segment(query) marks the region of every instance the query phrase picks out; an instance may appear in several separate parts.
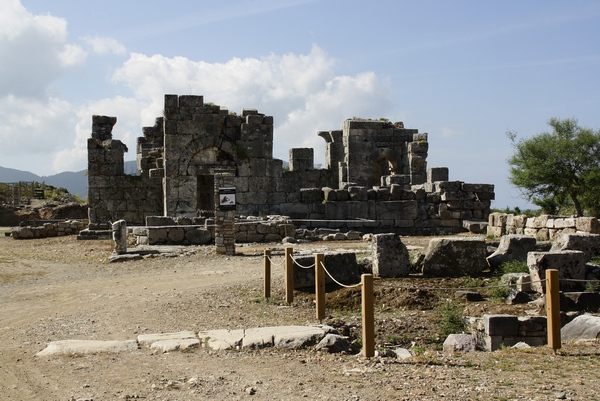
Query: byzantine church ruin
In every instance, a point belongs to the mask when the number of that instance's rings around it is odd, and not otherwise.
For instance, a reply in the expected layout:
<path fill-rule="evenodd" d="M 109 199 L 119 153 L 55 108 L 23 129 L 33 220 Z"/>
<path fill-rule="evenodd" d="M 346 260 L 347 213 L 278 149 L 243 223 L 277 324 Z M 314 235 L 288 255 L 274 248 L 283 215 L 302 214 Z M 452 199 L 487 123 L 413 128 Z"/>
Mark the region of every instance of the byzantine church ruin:
<path fill-rule="evenodd" d="M 211 103 L 205 103 L 203 96 L 182 96 L 167 94 L 164 99 L 164 115 L 157 118 L 154 127 L 143 127 L 143 136 L 137 139 L 137 176 L 124 174 L 124 154 L 128 148 L 111 134 L 117 118 L 95 115 L 92 119 L 92 134 L 88 141 L 88 193 L 90 229 L 101 229 L 109 223 L 122 219 L 133 225 L 145 225 L 147 216 L 169 216 L 199 223 L 211 217 L 219 200 L 216 176 L 229 175 L 233 177 L 236 215 L 256 216 L 277 215 L 288 216 L 295 225 L 309 228 L 322 227 L 369 232 L 394 232 L 404 235 L 424 235 L 462 232 L 467 221 L 487 221 L 495 191 L 492 184 L 472 184 L 449 180 L 448 168 L 427 168 L 428 135 L 389 121 L 352 118 L 344 121 L 341 130 L 324 131 L 317 133 L 325 142 L 326 162 L 324 168 L 314 168 L 314 150 L 310 148 L 297 148 L 289 150 L 289 167 L 273 156 L 274 127 L 273 118 L 253 109 L 245 109 L 238 115 Z"/>

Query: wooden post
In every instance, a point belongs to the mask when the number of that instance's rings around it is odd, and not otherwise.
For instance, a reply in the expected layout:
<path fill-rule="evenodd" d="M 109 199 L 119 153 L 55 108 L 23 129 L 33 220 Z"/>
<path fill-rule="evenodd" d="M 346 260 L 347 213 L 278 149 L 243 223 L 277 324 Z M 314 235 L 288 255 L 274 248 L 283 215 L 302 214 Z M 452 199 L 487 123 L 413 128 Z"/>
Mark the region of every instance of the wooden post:
<path fill-rule="evenodd" d="M 373 288 L 373 274 L 362 274 L 362 337 L 363 345 L 362 354 L 366 357 L 374 357 L 374 302 L 373 297 L 374 293 Z"/>
<path fill-rule="evenodd" d="M 293 278 L 294 262 L 292 258 L 293 251 L 293 247 L 285 247 L 285 288 L 286 286 L 285 303 L 289 304 L 293 303 L 293 289 L 294 287 Z"/>
<path fill-rule="evenodd" d="M 270 298 L 271 290 L 271 261 L 270 257 L 271 255 L 271 251 L 265 249 L 264 252 L 264 296 L 266 299 Z"/>
<path fill-rule="evenodd" d="M 556 350 L 561 348 L 561 335 L 560 312 L 559 280 L 559 271 L 555 269 L 549 269 L 545 271 L 546 281 L 546 309 L 547 323 L 548 345 L 551 349 Z"/>
<path fill-rule="evenodd" d="M 316 316 L 317 320 L 322 321 L 325 317 L 325 272 L 323 267 L 324 259 L 324 253 L 316 253 L 315 256 L 315 285 L 316 307 Z"/>

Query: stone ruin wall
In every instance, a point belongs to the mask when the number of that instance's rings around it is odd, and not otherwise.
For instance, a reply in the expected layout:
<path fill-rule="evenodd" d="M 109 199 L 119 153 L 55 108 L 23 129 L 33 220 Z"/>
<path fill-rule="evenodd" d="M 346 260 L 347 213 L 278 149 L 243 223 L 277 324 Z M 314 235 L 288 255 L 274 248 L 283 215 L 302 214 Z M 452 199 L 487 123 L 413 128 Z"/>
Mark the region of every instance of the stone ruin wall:
<path fill-rule="evenodd" d="M 93 116 L 92 136 L 88 141 L 88 188 L 90 229 L 101 229 L 111 221 L 123 219 L 130 225 L 144 225 L 146 216 L 196 217 L 200 216 L 211 217 L 214 209 L 214 174 L 229 173 L 234 175 L 238 214 L 261 216 L 278 214 L 291 217 L 295 225 L 308 228 L 323 227 L 360 230 L 370 232 L 395 232 L 406 235 L 419 234 L 452 233 L 463 231 L 462 221 L 468 219 L 487 220 L 494 195 L 494 185 L 448 181 L 448 168 L 427 168 L 428 135 L 413 129 L 405 129 L 402 123 L 356 119 L 345 120 L 342 130 L 319 132 L 326 145 L 326 166 L 322 169 L 314 168 L 314 150 L 303 148 L 290 150 L 289 170 L 284 169 L 282 160 L 273 158 L 273 118 L 248 108 L 237 115 L 212 104 L 206 104 L 202 96 L 165 95 L 164 115 L 156 119 L 154 127 L 143 127 L 143 137 L 137 138 L 137 158 L 138 176 L 124 175 L 123 158 L 126 147 L 111 136 L 116 117 Z"/>
<path fill-rule="evenodd" d="M 13 227 L 11 230 L 11 237 L 14 239 L 35 239 L 53 237 L 57 237 L 69 235 L 75 235 L 88 227 L 88 220 L 78 220 L 74 219 L 72 220 L 50 222 L 42 222 L 38 225 L 34 225 Z"/>
<path fill-rule="evenodd" d="M 117 121 L 116 117 L 110 117 L 93 115 L 92 120 L 92 137 L 88 139 L 88 195 L 90 230 L 106 230 L 110 228 L 109 222 L 123 219 L 132 223 L 145 221 L 145 215 L 162 215 L 162 187 L 160 181 L 150 180 L 143 176 L 124 175 L 124 153 L 128 150 L 121 141 L 112 139 L 112 130 Z"/>
<path fill-rule="evenodd" d="M 535 217 L 528 217 L 525 215 L 517 215 L 502 213 L 490 213 L 488 222 L 487 235 L 494 237 L 500 237 L 504 235 L 511 234 L 526 235 L 534 237 L 538 240 L 543 241 L 554 240 L 560 233 L 576 233 L 581 232 L 595 234 L 600 234 L 600 225 L 596 217 L 565 217 L 549 215 L 543 215 Z"/>

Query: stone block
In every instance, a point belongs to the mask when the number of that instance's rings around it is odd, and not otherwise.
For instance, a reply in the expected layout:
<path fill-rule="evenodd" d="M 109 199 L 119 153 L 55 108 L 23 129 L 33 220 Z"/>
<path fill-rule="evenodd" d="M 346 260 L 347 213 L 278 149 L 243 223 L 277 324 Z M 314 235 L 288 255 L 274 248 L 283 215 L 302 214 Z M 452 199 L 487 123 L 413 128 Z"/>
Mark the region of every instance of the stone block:
<path fill-rule="evenodd" d="M 513 337 L 518 336 L 519 328 L 519 321 L 517 316 L 502 314 L 497 314 L 493 315 L 489 314 L 484 314 L 483 318 L 485 334 L 490 336 Z"/>
<path fill-rule="evenodd" d="M 463 228 L 464 228 L 470 232 L 475 233 L 483 233 L 487 232 L 488 222 L 483 220 L 463 220 L 462 224 Z"/>
<path fill-rule="evenodd" d="M 524 230 L 527 219 L 527 216 L 525 215 L 516 215 L 514 216 L 513 217 L 513 224 L 516 228 L 520 228 Z"/>
<path fill-rule="evenodd" d="M 170 243 L 177 244 L 181 244 L 183 241 L 185 237 L 185 232 L 184 228 L 180 227 L 169 227 L 167 236 Z"/>
<path fill-rule="evenodd" d="M 486 265 L 486 258 L 487 247 L 484 239 L 476 238 L 435 238 L 430 241 L 428 249 L 423 262 L 423 274 L 433 276 L 459 276 L 467 274 L 476 274 L 481 272 Z"/>
<path fill-rule="evenodd" d="M 567 341 L 590 340 L 597 340 L 600 336 L 600 317 L 584 314 L 576 318 L 561 328 L 561 336 L 562 340 Z"/>
<path fill-rule="evenodd" d="M 584 252 L 589 261 L 594 255 L 600 254 L 600 235 L 596 234 L 582 233 L 573 234 L 569 233 L 562 233 L 557 235 L 552 245 L 550 252 L 557 252 L 565 250 L 578 250 Z"/>
<path fill-rule="evenodd" d="M 168 232 L 166 228 L 148 227 L 148 245 L 155 245 L 164 244 L 168 242 Z"/>
<path fill-rule="evenodd" d="M 580 287 L 581 283 L 570 281 L 566 281 L 570 279 L 579 280 L 585 280 L 586 264 L 586 256 L 584 252 L 578 251 L 563 251 L 559 252 L 528 252 L 527 262 L 532 282 L 532 288 L 539 293 L 545 293 L 545 282 L 546 276 L 545 271 L 548 269 L 555 269 L 559 271 L 560 287 L 562 291 L 573 291 Z"/>
<path fill-rule="evenodd" d="M 322 202 L 324 199 L 324 193 L 322 189 L 318 188 L 302 188 L 300 189 L 301 195 L 301 200 L 303 203 Z"/>
<path fill-rule="evenodd" d="M 504 213 L 500 213 L 496 212 L 490 214 L 488 220 L 490 226 L 495 227 L 504 227 L 507 225 L 508 215 Z"/>
<path fill-rule="evenodd" d="M 554 227 L 552 227 L 558 229 L 571 228 L 575 228 L 576 226 L 576 219 L 574 218 L 558 218 L 554 219 Z"/>
<path fill-rule="evenodd" d="M 406 247 L 402 242 L 399 236 L 395 234 L 377 234 L 372 237 L 371 251 L 372 257 L 373 274 L 377 277 L 387 278 L 396 277 L 408 276 L 410 272 L 410 264 L 408 251 Z"/>
<path fill-rule="evenodd" d="M 414 192 L 403 188 L 401 185 L 396 184 L 392 184 L 390 187 L 390 192 L 392 201 L 393 200 L 414 200 L 416 199 L 415 194 Z"/>
<path fill-rule="evenodd" d="M 519 327 L 519 336 L 523 337 L 526 336 L 535 336 L 533 335 L 546 336 L 547 320 L 545 316 L 524 316 L 518 317 Z"/>
<path fill-rule="evenodd" d="M 495 237 L 495 238 L 503 236 L 505 233 L 505 229 L 502 227 L 497 227 L 488 225 L 487 230 L 487 235 L 491 237 Z"/>
<path fill-rule="evenodd" d="M 562 294 L 566 300 L 572 306 L 567 310 L 572 310 L 583 311 L 592 313 L 596 313 L 600 312 L 600 293 L 596 292 L 563 292 Z M 563 300 L 561 297 L 561 301 Z"/>
<path fill-rule="evenodd" d="M 324 265 L 326 270 L 338 281 L 344 284 L 349 285 L 357 284 L 360 280 L 360 269 L 357 262 L 355 253 L 351 252 L 326 252 L 324 255 Z M 314 266 L 315 259 L 314 255 L 299 255 L 294 257 L 295 262 L 294 267 L 294 289 L 314 288 L 314 267 L 310 268 L 304 268 L 308 266 Z M 326 284 L 331 284 L 335 282 L 326 273 Z"/>
<path fill-rule="evenodd" d="M 437 181 L 439 182 L 434 182 L 435 188 L 435 192 L 441 193 L 448 192 L 459 192 L 462 186 L 462 182 L 458 181 Z"/>
<path fill-rule="evenodd" d="M 483 335 L 481 339 L 481 347 L 486 351 L 491 351 L 489 352 L 495 351 L 499 349 L 503 346 L 503 337 L 501 336 L 495 336 Z"/>
<path fill-rule="evenodd" d="M 146 226 L 166 226 L 175 225 L 177 224 L 174 219 L 173 217 L 165 216 L 146 216 Z"/>
<path fill-rule="evenodd" d="M 473 335 L 469 334 L 450 334 L 446 339 L 443 344 L 443 351 L 448 352 L 472 352 L 476 350 L 476 339 Z"/>
<path fill-rule="evenodd" d="M 600 234 L 600 225 L 596 217 L 580 217 L 576 219 L 576 227 L 577 231 L 585 232 L 590 233 L 596 234 Z"/>
<path fill-rule="evenodd" d="M 403 220 L 416 219 L 418 216 L 418 206 L 416 201 L 406 200 L 408 201 L 386 201 L 376 202 L 375 206 L 376 220 Z"/>
<path fill-rule="evenodd" d="M 492 184 L 479 184 L 467 183 L 463 183 L 461 189 L 464 191 L 469 192 L 473 192 L 478 194 L 481 193 L 493 193 L 494 191 L 494 185 Z"/>
<path fill-rule="evenodd" d="M 428 169 L 427 174 L 427 182 L 429 183 L 433 183 L 437 181 L 448 181 L 449 175 L 449 169 L 446 167 L 437 167 L 433 168 L 433 167 Z"/>
<path fill-rule="evenodd" d="M 112 224 L 112 235 L 114 242 L 114 252 L 119 255 L 127 253 L 127 226 L 125 220 L 120 220 Z"/>
<path fill-rule="evenodd" d="M 348 186 L 347 189 L 349 196 L 350 200 L 353 201 L 367 201 L 368 199 L 367 187 L 358 186 Z"/>

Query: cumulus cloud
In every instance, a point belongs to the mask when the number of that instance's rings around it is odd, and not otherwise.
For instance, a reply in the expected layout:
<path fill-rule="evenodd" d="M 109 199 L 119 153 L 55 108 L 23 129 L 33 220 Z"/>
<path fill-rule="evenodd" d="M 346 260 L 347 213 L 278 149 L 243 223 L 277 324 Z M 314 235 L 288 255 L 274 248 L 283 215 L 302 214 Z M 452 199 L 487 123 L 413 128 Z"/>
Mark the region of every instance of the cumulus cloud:
<path fill-rule="evenodd" d="M 117 122 L 113 129 L 113 137 L 125 143 L 129 147 L 129 152 L 125 155 L 126 159 L 134 159 L 136 150 L 136 138 L 142 136 L 142 127 L 141 112 L 145 105 L 135 99 L 119 96 L 112 98 L 101 99 L 81 106 L 74 114 L 76 114 L 75 133 L 75 138 L 72 144 L 61 149 L 54 153 L 52 168 L 56 171 L 74 171 L 87 168 L 87 140 L 91 135 L 92 118 L 93 114 L 113 116 L 117 116 Z"/>
<path fill-rule="evenodd" d="M 15 96 L 42 97 L 46 95 L 46 90 L 51 83 L 60 76 L 64 68 L 83 63 L 86 57 L 86 52 L 76 45 L 67 42 L 67 24 L 64 19 L 46 15 L 33 15 L 24 8 L 18 0 L 5 0 L 0 3 L 0 66 L 0 96 L 15 95 Z"/>
<path fill-rule="evenodd" d="M 72 135 L 75 122 L 74 107 L 70 102 L 50 94 L 49 88 L 71 67 L 84 63 L 87 55 L 82 48 L 68 41 L 67 22 L 63 19 L 48 15 L 33 15 L 24 8 L 18 0 L 5 0 L 0 3 L 0 81 L 0 160 L 14 167 L 24 169 L 34 165 L 39 173 L 49 173 L 51 153 L 59 149 L 61 143 Z"/>
<path fill-rule="evenodd" d="M 262 113 L 273 116 L 275 121 L 274 156 L 285 159 L 291 147 L 314 147 L 316 163 L 323 163 L 325 144 L 316 134 L 319 130 L 340 129 L 344 119 L 354 116 L 373 118 L 385 117 L 392 107 L 389 83 L 372 72 L 361 72 L 354 75 L 336 75 L 336 60 L 316 44 L 307 54 L 272 54 L 259 58 L 233 58 L 223 63 L 209 63 L 181 57 L 167 57 L 159 55 L 130 54 L 125 62 L 115 69 L 110 82 L 117 87 L 123 85 L 131 89 L 131 95 L 109 97 L 79 105 L 50 95 L 49 90 L 63 74 L 71 68 L 85 62 L 87 54 L 83 48 L 68 41 L 67 22 L 63 19 L 48 15 L 32 15 L 16 0 L 5 0 L 0 3 L 0 131 L 0 157 L 3 163 L 11 161 L 11 167 L 34 170 L 22 155 L 36 155 L 35 164 L 44 168 L 43 175 L 65 170 L 80 170 L 86 167 L 86 145 L 91 129 L 91 115 L 102 114 L 118 117 L 113 134 L 130 148 L 128 159 L 135 158 L 136 138 L 142 135 L 142 126 L 153 125 L 156 117 L 162 115 L 164 94 L 204 94 L 205 100 L 237 112 L 244 108 L 256 108 Z M 90 36 L 82 39 L 90 53 L 102 55 L 126 54 L 125 47 L 110 37 Z"/>
<path fill-rule="evenodd" d="M 388 82 L 371 72 L 360 73 L 354 76 L 335 76 L 335 60 L 316 44 L 307 55 L 290 54 L 280 55 L 272 54 L 263 58 L 232 59 L 225 63 L 210 63 L 190 60 L 184 57 L 167 58 L 161 55 L 148 56 L 134 53 L 113 75 L 113 81 L 128 85 L 138 100 L 146 103 L 141 115 L 146 125 L 152 124 L 154 117 L 162 113 L 164 93 L 204 95 L 205 100 L 237 112 L 244 108 L 256 108 L 261 112 L 275 117 L 275 157 L 285 157 L 290 147 L 315 147 L 316 162 L 322 162 L 325 146 L 323 140 L 316 135 L 318 130 L 340 129 L 343 120 L 352 116 L 373 117 L 371 113 L 385 113 L 391 110 L 392 105 Z"/>
<path fill-rule="evenodd" d="M 126 47 L 115 39 L 108 37 L 91 36 L 87 36 L 81 39 L 90 46 L 93 52 L 100 55 L 104 55 L 113 54 L 118 55 L 125 54 L 127 51 Z"/>
<path fill-rule="evenodd" d="M 72 107 L 68 102 L 54 98 L 39 101 L 30 99 L 25 101 L 12 95 L 0 99 L 0 149 L 0 154 L 7 155 L 39 154 L 55 150 L 60 142 L 56 140 L 71 129 L 74 121 L 72 117 Z"/>

